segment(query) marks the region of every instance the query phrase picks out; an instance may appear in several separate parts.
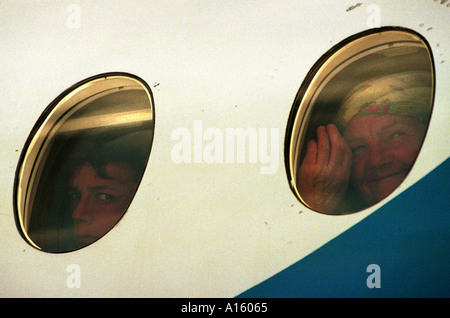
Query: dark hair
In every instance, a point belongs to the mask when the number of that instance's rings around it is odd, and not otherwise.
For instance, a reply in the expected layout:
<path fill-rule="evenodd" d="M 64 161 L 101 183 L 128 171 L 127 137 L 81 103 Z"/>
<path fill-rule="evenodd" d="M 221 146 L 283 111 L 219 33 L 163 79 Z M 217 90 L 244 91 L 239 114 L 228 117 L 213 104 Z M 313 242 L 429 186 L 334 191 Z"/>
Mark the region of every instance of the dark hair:
<path fill-rule="evenodd" d="M 103 142 L 100 146 L 93 149 L 87 154 L 85 162 L 87 162 L 93 167 L 97 174 L 103 178 L 108 178 L 105 172 L 105 169 L 108 164 L 125 164 L 131 168 L 133 172 L 132 176 L 134 181 L 138 182 L 146 166 L 149 154 L 149 149 L 150 135 L 143 132 L 136 132 L 132 133 L 129 133 L 110 139 L 106 141 L 99 137 L 99 141 Z M 98 145 L 98 141 L 94 144 Z"/>
<path fill-rule="evenodd" d="M 151 131 L 147 129 L 131 132 L 123 131 L 118 131 L 106 133 L 92 135 L 91 138 L 85 139 L 75 148 L 77 148 L 70 158 L 71 163 L 69 164 L 72 176 L 85 162 L 89 163 L 100 177 L 107 179 L 105 169 L 108 164 L 124 164 L 131 168 L 133 179 L 137 184 L 146 166 L 149 155 L 151 143 Z"/>

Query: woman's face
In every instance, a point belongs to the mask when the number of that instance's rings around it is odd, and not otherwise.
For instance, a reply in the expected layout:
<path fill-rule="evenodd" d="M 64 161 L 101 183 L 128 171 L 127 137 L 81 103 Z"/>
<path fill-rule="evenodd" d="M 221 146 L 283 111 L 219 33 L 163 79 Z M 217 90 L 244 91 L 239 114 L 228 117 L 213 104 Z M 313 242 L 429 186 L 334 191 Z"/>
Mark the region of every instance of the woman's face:
<path fill-rule="evenodd" d="M 368 204 L 374 204 L 385 198 L 397 188 L 409 172 L 417 156 L 424 136 L 425 126 L 411 117 L 386 114 L 372 114 L 370 115 L 357 115 L 352 118 L 345 128 L 343 135 L 352 151 L 352 183 Z"/>

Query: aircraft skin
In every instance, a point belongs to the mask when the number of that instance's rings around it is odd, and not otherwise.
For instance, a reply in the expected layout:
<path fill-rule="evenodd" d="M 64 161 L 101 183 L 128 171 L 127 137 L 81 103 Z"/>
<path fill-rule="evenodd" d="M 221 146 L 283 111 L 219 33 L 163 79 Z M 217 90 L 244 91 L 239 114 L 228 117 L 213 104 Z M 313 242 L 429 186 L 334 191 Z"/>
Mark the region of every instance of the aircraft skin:
<path fill-rule="evenodd" d="M 450 80 L 448 55 L 450 2 L 429 0 L 407 1 L 276 1 L 118 1 L 110 2 L 88 1 L 3 1 L 0 5 L 1 133 L 0 188 L 0 297 L 278 297 L 367 297 L 450 296 L 449 256 L 442 245 L 449 240 L 448 194 L 449 120 L 447 105 L 450 100 L 448 86 Z M 286 126 L 295 97 L 306 76 L 318 59 L 334 46 L 349 37 L 367 30 L 385 27 L 399 27 L 419 33 L 428 43 L 434 59 L 435 87 L 433 111 L 424 143 L 413 168 L 401 186 L 384 200 L 360 212 L 339 216 L 325 215 L 309 209 L 296 198 L 288 182 L 285 164 Z M 47 106 L 66 89 L 93 75 L 121 72 L 141 78 L 150 88 L 153 96 L 155 128 L 149 161 L 137 192 L 125 215 L 108 234 L 87 247 L 69 253 L 48 253 L 35 248 L 23 239 L 16 224 L 14 202 L 15 181 L 20 157 L 30 133 Z M 210 128 L 223 137 L 223 158 L 227 157 L 226 130 L 240 128 L 267 133 L 258 135 L 260 148 L 265 137 L 267 158 L 260 153 L 251 161 L 210 162 L 204 151 L 210 140 L 204 135 Z M 177 132 L 190 132 L 192 162 L 177 162 L 172 151 L 179 142 Z M 392 236 L 400 245 L 382 238 L 385 233 L 409 226 L 413 225 L 407 236 Z M 421 235 L 420 226 L 430 221 L 426 238 L 416 250 Z M 369 286 L 370 274 L 377 274 L 382 286 Z M 340 252 L 349 241 L 353 248 Z M 430 260 L 418 265 L 416 259 Z"/>

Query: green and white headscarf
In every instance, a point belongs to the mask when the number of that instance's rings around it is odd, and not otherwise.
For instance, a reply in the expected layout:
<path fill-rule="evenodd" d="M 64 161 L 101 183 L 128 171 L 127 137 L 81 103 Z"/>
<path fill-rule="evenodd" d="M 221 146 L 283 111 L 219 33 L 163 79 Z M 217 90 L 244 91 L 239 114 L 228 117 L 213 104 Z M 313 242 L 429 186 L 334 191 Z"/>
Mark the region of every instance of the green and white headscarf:
<path fill-rule="evenodd" d="M 432 80 L 430 72 L 418 71 L 410 72 L 399 73 L 366 81 L 358 85 L 349 92 L 337 114 L 335 122 L 338 127 L 343 130 L 350 120 L 357 115 L 382 114 L 391 114 L 408 116 L 412 116 L 423 122 L 427 122 L 431 111 L 432 87 Z"/>

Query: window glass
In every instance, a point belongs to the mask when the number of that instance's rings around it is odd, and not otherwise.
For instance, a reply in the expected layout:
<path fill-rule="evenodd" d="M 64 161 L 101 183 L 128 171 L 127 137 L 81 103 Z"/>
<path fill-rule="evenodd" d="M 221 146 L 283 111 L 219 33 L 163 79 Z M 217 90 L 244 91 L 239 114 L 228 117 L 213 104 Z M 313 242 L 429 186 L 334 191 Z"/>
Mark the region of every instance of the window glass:
<path fill-rule="evenodd" d="M 296 97 L 288 124 L 286 154 L 288 176 L 294 193 L 305 205 L 316 211 L 328 214 L 345 214 L 360 211 L 377 203 L 391 194 L 402 182 L 412 168 L 423 142 L 431 113 L 434 88 L 434 71 L 430 48 L 417 33 L 397 28 L 385 28 L 362 33 L 340 43 L 318 61 L 302 85 Z"/>
<path fill-rule="evenodd" d="M 99 75 L 81 82 L 60 95 L 46 110 L 39 120 L 29 137 L 23 151 L 17 172 L 15 194 L 16 220 L 22 235 L 32 246 L 47 252 L 65 252 L 79 249 L 96 241 L 113 228 L 125 213 L 133 198 L 143 174 L 149 157 L 153 137 L 154 121 L 154 111 L 151 92 L 147 85 L 139 79 L 127 74 L 116 73 Z"/>

